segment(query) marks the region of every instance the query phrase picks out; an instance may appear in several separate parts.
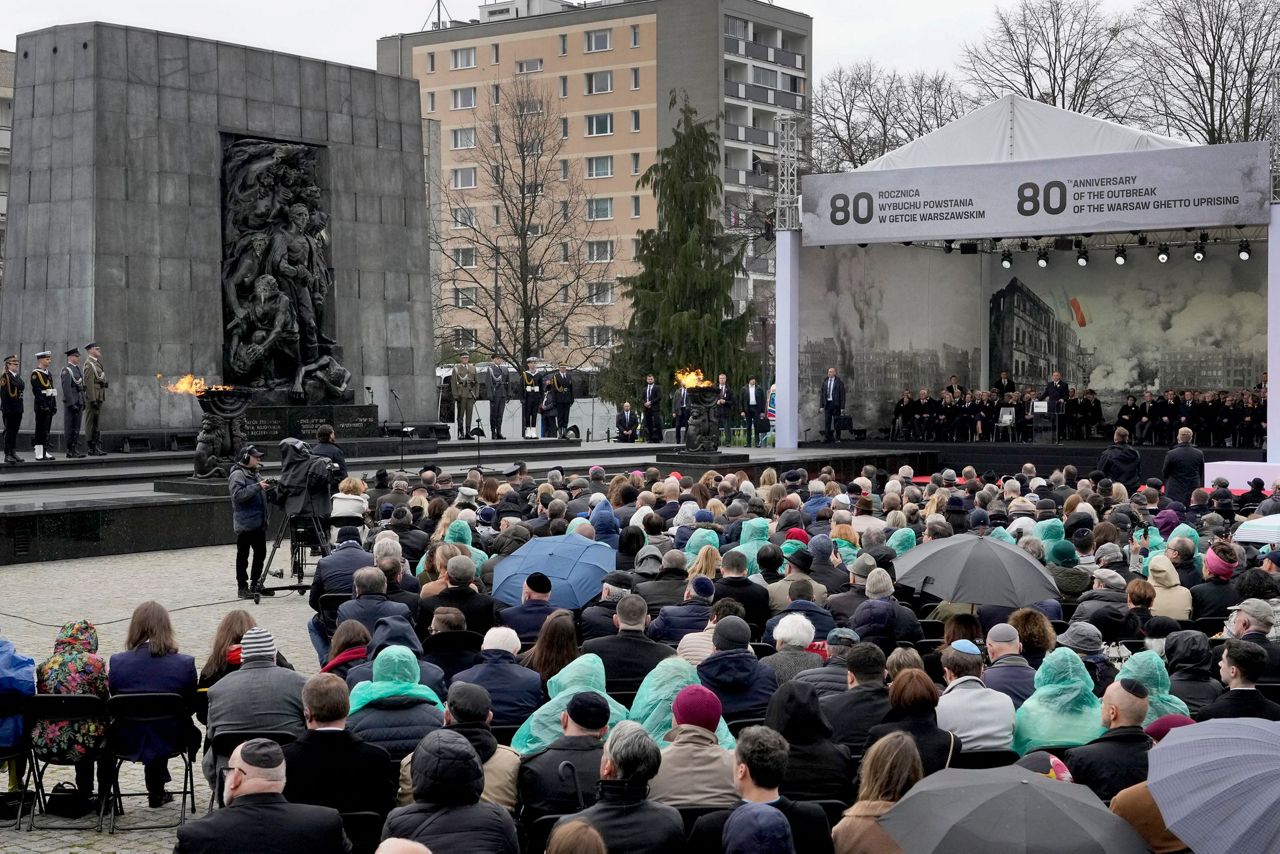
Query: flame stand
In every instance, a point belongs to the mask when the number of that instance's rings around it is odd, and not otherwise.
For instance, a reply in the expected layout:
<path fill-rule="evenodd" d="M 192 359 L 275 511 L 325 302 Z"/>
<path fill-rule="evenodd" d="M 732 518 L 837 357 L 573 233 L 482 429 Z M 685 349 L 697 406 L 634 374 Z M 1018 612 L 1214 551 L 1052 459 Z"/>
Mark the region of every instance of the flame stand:
<path fill-rule="evenodd" d="M 718 391 L 715 387 L 697 386 L 688 389 L 690 419 L 685 431 L 685 447 L 677 452 L 657 452 L 656 461 L 687 465 L 691 464 L 711 467 L 748 462 L 750 458 L 746 452 L 722 452 L 719 448 L 720 426 L 715 415 L 715 403 Z"/>

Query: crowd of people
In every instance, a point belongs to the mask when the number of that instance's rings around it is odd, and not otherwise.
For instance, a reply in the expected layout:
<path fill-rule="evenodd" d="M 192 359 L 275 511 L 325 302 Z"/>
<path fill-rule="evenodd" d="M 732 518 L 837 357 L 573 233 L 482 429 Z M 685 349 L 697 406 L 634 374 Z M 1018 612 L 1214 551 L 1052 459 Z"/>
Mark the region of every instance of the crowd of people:
<path fill-rule="evenodd" d="M 555 468 L 539 483 L 517 462 L 500 477 L 475 468 L 459 479 L 426 465 L 412 483 L 404 472 L 344 480 L 335 502 L 362 523 L 341 526 L 312 580 L 308 631 L 318 656 L 308 679 L 280 655 L 273 634 L 242 609 L 225 614 L 202 665 L 180 649 L 167 612 L 154 601 L 136 607 L 123 650 L 103 661 L 92 622 L 64 625 L 47 659 L 0 640 L 0 691 L 21 694 L 179 693 L 202 725 L 134 726 L 110 751 L 144 764 L 150 808 L 170 802 L 169 763 L 180 756 L 196 760 L 221 806 L 179 827 L 177 851 L 290 850 L 328 851 L 553 852 L 890 852 L 902 850 L 882 821 L 922 778 L 946 769 L 1008 764 L 1087 787 L 1160 853 L 1184 850 L 1147 788 L 1148 753 L 1171 729 L 1228 717 L 1280 718 L 1280 706 L 1264 695 L 1280 678 L 1280 553 L 1232 542 L 1232 530 L 1245 516 L 1280 513 L 1280 492 L 1196 489 L 1187 500 L 1154 480 L 1132 490 L 1100 471 L 938 472 L 918 478 L 912 470 L 709 472 L 699 478 L 652 468 L 609 476 L 598 466 L 579 474 Z M 939 601 L 898 582 L 896 564 L 923 543 L 986 536 L 1026 553 L 1051 578 L 1058 595 L 1025 604 Z M 34 758 L 72 764 L 85 804 L 116 809 L 104 721 L 42 721 L 27 733 L 20 717 L 0 720 L 0 748 L 30 739 Z M 611 556 L 594 596 L 575 609 L 552 605 L 566 577 L 549 566 L 523 575 L 518 603 L 494 598 L 503 562 L 538 538 L 586 539 Z M 261 735 L 227 747 L 236 732 Z"/>
<path fill-rule="evenodd" d="M 1020 391 L 1004 370 L 990 390 L 965 389 L 953 375 L 938 397 L 925 387 L 916 392 L 905 387 L 893 407 L 890 438 L 918 441 L 982 441 L 995 439 L 996 427 L 1007 427 L 1009 438 L 1025 442 L 1032 441 L 1039 402 L 1046 403 L 1043 414 L 1059 439 L 1095 439 L 1114 427 L 1125 427 L 1137 445 L 1172 445 L 1179 428 L 1191 429 L 1203 445 L 1217 447 L 1259 448 L 1265 444 L 1267 392 L 1265 375 L 1254 390 L 1185 390 L 1144 391 L 1140 397 L 1129 393 L 1111 421 L 1105 418 L 1102 403 L 1094 390 L 1067 386 L 1057 371 L 1042 390 L 1025 385 Z"/>

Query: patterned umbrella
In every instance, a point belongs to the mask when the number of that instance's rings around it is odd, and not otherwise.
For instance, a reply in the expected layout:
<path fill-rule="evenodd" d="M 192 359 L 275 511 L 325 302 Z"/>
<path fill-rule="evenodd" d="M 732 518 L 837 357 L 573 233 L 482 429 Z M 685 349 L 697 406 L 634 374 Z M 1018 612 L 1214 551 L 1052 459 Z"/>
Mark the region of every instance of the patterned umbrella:
<path fill-rule="evenodd" d="M 1215 719 L 1172 730 L 1149 754 L 1148 786 L 1169 829 L 1198 854 L 1275 851 L 1280 835 L 1280 723 L 1253 718 Z"/>

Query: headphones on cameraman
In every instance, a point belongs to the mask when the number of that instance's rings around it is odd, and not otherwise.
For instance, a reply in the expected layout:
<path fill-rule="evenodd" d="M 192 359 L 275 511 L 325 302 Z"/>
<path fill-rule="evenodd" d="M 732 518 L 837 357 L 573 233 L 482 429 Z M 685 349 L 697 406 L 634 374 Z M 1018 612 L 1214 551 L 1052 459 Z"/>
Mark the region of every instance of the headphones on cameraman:
<path fill-rule="evenodd" d="M 238 462 L 242 465 L 248 465 L 251 456 L 263 456 L 262 451 L 252 444 L 248 444 L 242 450 Z"/>

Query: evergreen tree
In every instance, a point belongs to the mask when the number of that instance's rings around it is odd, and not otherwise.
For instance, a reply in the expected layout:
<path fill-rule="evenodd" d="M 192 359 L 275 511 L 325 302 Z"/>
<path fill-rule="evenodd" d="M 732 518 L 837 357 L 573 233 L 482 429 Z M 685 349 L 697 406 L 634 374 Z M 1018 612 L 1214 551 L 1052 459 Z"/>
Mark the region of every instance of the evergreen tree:
<path fill-rule="evenodd" d="M 637 259 L 640 271 L 619 281 L 634 311 L 602 381 L 602 396 L 615 402 L 630 398 L 647 373 L 653 373 L 661 385 L 672 383 L 675 370 L 699 367 L 712 382 L 720 371 L 728 374 L 733 383 L 744 383 L 751 363 L 746 347 L 751 311 L 735 315 L 731 293 L 737 274 L 742 270 L 745 245 L 726 235 L 721 218 L 723 201 L 718 120 L 699 120 L 697 112 L 684 94 L 672 143 L 658 152 L 655 163 L 638 179 L 637 187 L 651 190 L 657 202 L 658 228 L 642 231 Z M 677 95 L 672 92 L 671 109 L 677 104 Z"/>

